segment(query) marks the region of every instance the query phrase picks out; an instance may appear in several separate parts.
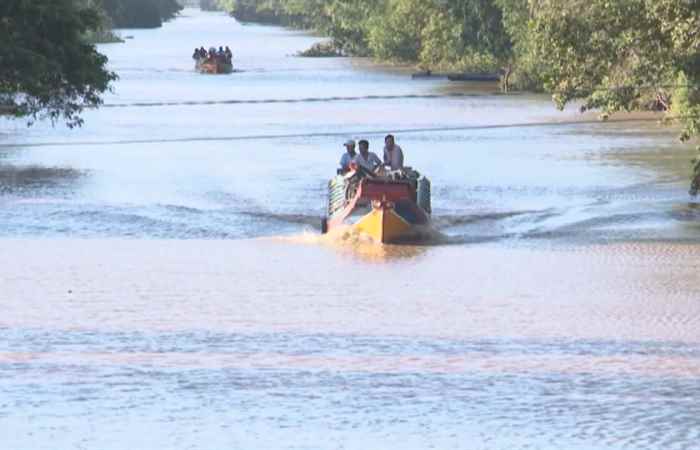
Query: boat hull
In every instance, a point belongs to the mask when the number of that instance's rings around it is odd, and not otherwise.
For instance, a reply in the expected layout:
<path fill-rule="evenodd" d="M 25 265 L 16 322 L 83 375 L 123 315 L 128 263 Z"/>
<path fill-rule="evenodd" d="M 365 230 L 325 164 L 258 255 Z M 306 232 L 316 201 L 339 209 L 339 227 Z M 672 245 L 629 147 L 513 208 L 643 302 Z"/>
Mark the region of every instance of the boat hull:
<path fill-rule="evenodd" d="M 376 242 L 386 244 L 397 243 L 401 242 L 411 235 L 415 225 L 411 224 L 398 214 L 393 208 L 381 207 L 374 209 L 363 217 L 353 226 L 355 230 L 370 237 Z"/>
<path fill-rule="evenodd" d="M 376 243 L 393 244 L 412 242 L 422 235 L 421 231 L 430 223 L 430 213 L 416 203 L 416 188 L 410 183 L 380 182 L 369 180 L 364 180 L 346 202 L 331 215 L 328 221 L 324 223 L 324 231 L 331 231 L 338 228 L 350 226 L 354 232 L 368 236 Z M 331 182 L 331 203 L 333 200 L 333 190 L 347 191 L 347 185 L 339 184 Z"/>

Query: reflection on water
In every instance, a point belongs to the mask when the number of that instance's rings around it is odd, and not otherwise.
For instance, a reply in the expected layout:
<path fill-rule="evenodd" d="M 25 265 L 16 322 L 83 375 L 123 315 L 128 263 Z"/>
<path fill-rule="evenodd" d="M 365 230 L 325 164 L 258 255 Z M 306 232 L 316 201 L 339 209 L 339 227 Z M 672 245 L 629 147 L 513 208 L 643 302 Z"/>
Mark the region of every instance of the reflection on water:
<path fill-rule="evenodd" d="M 568 114 L 554 117 L 550 100 L 538 95 L 496 95 L 489 86 L 411 79 L 405 70 L 377 66 L 366 60 L 288 58 L 317 39 L 301 33 L 254 25 L 240 26 L 224 15 L 191 11 L 159 30 L 136 30 L 126 44 L 101 46 L 120 78 L 104 109 L 86 112 L 87 126 L 77 132 L 41 125 L 28 130 L 0 121 L 0 431 L 0 448 L 61 450 L 262 448 L 427 449 L 693 449 L 700 440 L 700 307 L 697 280 L 698 205 L 688 202 L 685 186 L 690 148 L 669 146 L 673 135 L 649 123 L 590 123 Z M 320 236 L 327 180 L 334 172 L 345 138 L 369 137 L 373 151 L 381 151 L 383 131 L 396 131 L 409 163 L 433 180 L 433 225 L 421 235 L 421 245 L 381 246 L 348 229 Z M 231 44 L 242 72 L 220 78 L 195 74 L 188 52 L 205 41 Z"/>
<path fill-rule="evenodd" d="M 13 194 L 18 192 L 51 190 L 79 179 L 84 174 L 79 171 L 69 168 L 46 167 L 34 166 L 23 167 L 7 166 L 0 164 L 0 193 L 6 193 Z"/>
<path fill-rule="evenodd" d="M 9 432 L 0 436 L 4 448 L 61 449 L 86 448 L 277 448 L 406 448 L 465 449 L 465 442 L 493 450 L 532 447 L 546 449 L 690 449 L 697 443 L 700 383 L 700 311 L 695 277 L 698 247 L 642 244 L 558 250 L 507 249 L 501 246 L 383 247 L 377 258 L 353 255 L 333 247 L 276 239 L 244 241 L 0 241 L 2 255 L 12 255 L 13 264 L 3 270 L 3 313 L 0 317 L 0 424 Z"/>
<path fill-rule="evenodd" d="M 678 221 L 697 222 L 700 220 L 700 203 L 685 203 L 683 204 L 675 205 L 672 210 L 672 213 Z"/>

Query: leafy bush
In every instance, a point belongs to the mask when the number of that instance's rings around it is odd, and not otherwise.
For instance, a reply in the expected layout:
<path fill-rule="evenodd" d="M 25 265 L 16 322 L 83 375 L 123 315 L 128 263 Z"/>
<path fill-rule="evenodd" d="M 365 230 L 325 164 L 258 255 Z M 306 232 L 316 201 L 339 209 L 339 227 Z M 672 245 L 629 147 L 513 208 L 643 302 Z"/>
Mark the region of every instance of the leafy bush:
<path fill-rule="evenodd" d="M 106 69 L 107 58 L 96 51 L 96 47 L 85 42 L 85 35 L 98 29 L 100 25 L 99 12 L 93 8 L 79 4 L 72 0 L 3 0 L 0 4 L 0 114 L 31 118 L 30 122 L 36 119 L 64 120 L 71 127 L 83 124 L 79 116 L 84 108 L 99 106 L 102 102 L 100 95 L 106 91 L 117 76 Z"/>

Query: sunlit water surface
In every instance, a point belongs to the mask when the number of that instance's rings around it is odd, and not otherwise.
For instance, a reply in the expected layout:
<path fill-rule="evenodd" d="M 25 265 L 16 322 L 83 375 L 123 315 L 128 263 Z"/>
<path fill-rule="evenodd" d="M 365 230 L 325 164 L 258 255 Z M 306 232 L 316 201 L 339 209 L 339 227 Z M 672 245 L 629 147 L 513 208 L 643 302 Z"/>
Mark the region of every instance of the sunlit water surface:
<path fill-rule="evenodd" d="M 100 46 L 120 78 L 102 109 L 85 113 L 86 124 L 81 130 L 0 123 L 0 374 L 0 449 L 206 449 L 239 448 L 302 449 L 696 449 L 700 438 L 700 289 L 696 284 L 700 211 L 685 193 L 690 150 L 674 144 L 674 132 L 653 122 L 589 123 L 572 112 L 557 113 L 543 95 L 497 95 L 495 86 L 454 84 L 441 80 L 411 80 L 404 69 L 380 67 L 363 60 L 295 58 L 318 38 L 277 28 L 238 24 L 223 15 L 190 10 L 160 30 L 125 30 L 126 44 Z M 409 163 L 431 178 L 434 188 L 434 221 L 430 245 L 402 247 L 370 245 L 350 233 L 318 237 L 326 181 L 333 173 L 345 139 L 367 137 L 377 153 L 386 132 L 395 132 Z M 190 56 L 193 47 L 229 44 L 240 72 L 225 77 L 195 74 Z"/>

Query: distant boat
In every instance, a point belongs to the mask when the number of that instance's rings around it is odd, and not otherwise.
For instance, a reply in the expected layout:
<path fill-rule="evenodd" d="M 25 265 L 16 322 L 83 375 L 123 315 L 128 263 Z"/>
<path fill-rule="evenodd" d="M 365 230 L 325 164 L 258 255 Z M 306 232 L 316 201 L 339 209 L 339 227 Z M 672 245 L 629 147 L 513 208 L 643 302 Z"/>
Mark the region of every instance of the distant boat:
<path fill-rule="evenodd" d="M 206 74 L 229 74 L 233 72 L 233 64 L 227 61 L 223 61 L 217 58 L 203 58 L 196 60 L 195 66 L 195 70 L 201 73 Z"/>
<path fill-rule="evenodd" d="M 349 225 L 355 230 L 371 237 L 374 242 L 384 244 L 410 242 L 420 235 L 418 227 L 430 225 L 431 202 L 430 195 L 430 181 L 409 168 L 380 175 L 376 175 L 356 168 L 346 174 L 337 176 L 328 183 L 328 216 L 322 220 L 322 230 L 324 234 L 344 225 Z"/>

